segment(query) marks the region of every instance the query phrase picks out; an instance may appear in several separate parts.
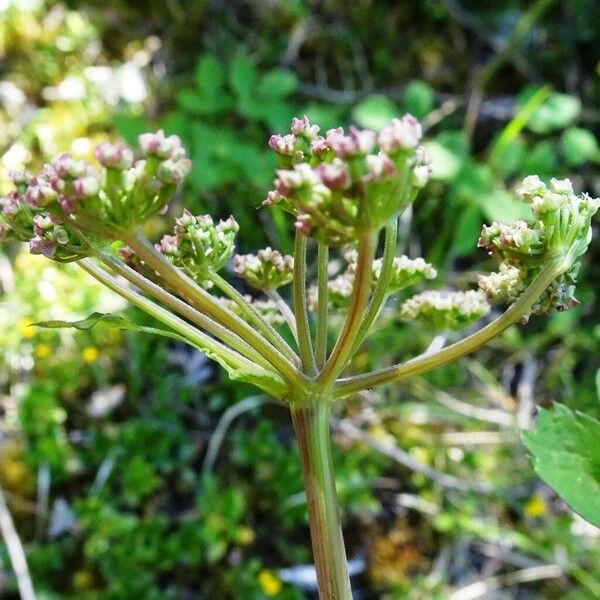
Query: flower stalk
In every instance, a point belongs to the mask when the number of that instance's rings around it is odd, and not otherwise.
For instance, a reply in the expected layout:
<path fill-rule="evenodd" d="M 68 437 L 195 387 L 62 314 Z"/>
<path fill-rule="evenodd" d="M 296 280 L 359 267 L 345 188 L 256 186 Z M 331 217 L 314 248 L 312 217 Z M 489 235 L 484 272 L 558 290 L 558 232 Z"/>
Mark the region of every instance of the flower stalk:
<path fill-rule="evenodd" d="M 267 247 L 253 254 L 233 255 L 239 226 L 233 217 L 215 223 L 210 215 L 193 215 L 187 210 L 175 221 L 173 234 L 164 236 L 154 247 L 142 232 L 145 221 L 162 211 L 192 168 L 179 139 L 156 131 L 139 137 L 140 157 L 124 145 L 100 144 L 95 154 L 101 169 L 67 155 L 60 155 L 37 176 L 24 172 L 11 174 L 16 189 L 0 200 L 0 237 L 29 243 L 30 251 L 60 262 L 77 262 L 87 273 L 170 329 L 167 334 L 201 349 L 236 379 L 248 382 L 289 404 L 303 470 L 313 552 L 321 600 L 352 600 L 333 468 L 329 418 L 332 402 L 375 386 L 397 382 L 441 366 L 478 349 L 512 325 L 549 312 L 567 310 L 578 304 L 575 289 L 579 260 L 591 240 L 591 218 L 600 207 L 600 200 L 574 193 L 570 181 L 553 179 L 547 184 L 535 176 L 526 177 L 517 193 L 531 209 L 532 220 L 484 226 L 478 245 L 500 261 L 499 271 L 479 278 L 479 291 L 432 290 L 404 298 L 396 314 L 404 321 L 419 320 L 433 329 L 456 330 L 472 324 L 490 312 L 488 299 L 509 305 L 502 315 L 474 333 L 449 346 L 370 373 L 340 378 L 388 299 L 437 276 L 434 267 L 419 257 L 396 256 L 398 219 L 426 184 L 431 171 L 425 150 L 419 146 L 422 128 L 412 115 L 404 115 L 379 131 L 335 128 L 319 136 L 320 129 L 305 117 L 292 120 L 290 135 L 273 135 L 268 142 L 281 164 L 264 204 L 292 215 L 296 232 L 293 257 Z M 232 259 L 233 273 L 263 297 L 244 295 L 219 272 Z M 331 315 L 345 317 L 336 342 L 329 353 L 328 338 Z M 330 271 L 341 263 L 331 259 L 337 251 L 346 260 L 346 269 L 329 279 Z M 277 327 L 288 324 L 295 341 L 288 344 Z M 277 289 L 291 284 L 291 307 Z M 383 256 L 374 259 L 381 232 L 385 234 Z M 308 269 L 307 259 L 316 244 L 316 269 Z M 113 241 L 122 241 L 121 260 L 110 250 Z M 308 281 L 314 271 L 315 285 Z M 309 311 L 316 312 L 315 324 Z"/>

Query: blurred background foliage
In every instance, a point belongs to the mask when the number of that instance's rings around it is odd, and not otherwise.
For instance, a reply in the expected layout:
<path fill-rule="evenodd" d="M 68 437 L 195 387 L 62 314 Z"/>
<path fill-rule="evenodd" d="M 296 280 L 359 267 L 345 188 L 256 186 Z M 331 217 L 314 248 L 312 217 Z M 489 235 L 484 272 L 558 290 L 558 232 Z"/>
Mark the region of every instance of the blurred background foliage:
<path fill-rule="evenodd" d="M 600 5 L 594 0 L 479 3 L 473 0 L 376 1 L 300 0 L 208 0 L 106 1 L 0 0 L 0 169 L 36 168 L 60 151 L 88 157 L 95 143 L 106 138 L 133 140 L 141 131 L 159 127 L 183 137 L 195 167 L 172 212 L 184 206 L 220 217 L 233 213 L 242 225 L 237 248 L 247 252 L 267 243 L 289 251 L 292 232 L 281 214 L 258 210 L 271 181 L 274 159 L 265 146 L 270 133 L 286 129 L 292 116 L 305 113 L 326 128 L 342 123 L 377 128 L 392 116 L 410 111 L 424 121 L 428 148 L 434 159 L 434 178 L 402 221 L 401 246 L 411 256 L 422 255 L 441 271 L 438 285 L 466 287 L 490 264 L 475 245 L 483 221 L 512 219 L 521 213 L 511 191 L 523 175 L 571 177 L 577 188 L 600 194 L 598 133 L 600 118 Z M 99 288 L 74 266 L 57 267 L 16 247 L 0 253 L 0 482 L 24 545 L 39 598 L 90 600 L 229 598 L 298 600 L 315 594 L 301 566 L 311 560 L 300 469 L 287 410 L 241 385 L 233 385 L 198 352 L 141 334 L 37 329 L 30 324 L 43 319 L 73 319 L 124 308 L 118 298 Z M 518 431 L 531 425 L 537 406 L 558 402 L 599 416 L 600 316 L 597 300 L 600 248 L 597 235 L 582 271 L 578 309 L 513 328 L 475 356 L 421 378 L 349 401 L 335 416 L 337 474 L 357 599 L 584 599 L 600 597 L 600 538 L 535 477 Z M 353 362 L 356 370 L 378 367 L 422 351 L 434 337 L 426 328 L 402 326 L 391 306 Z M 18 598 L 6 548 L 0 544 L 0 597 Z M 168 228 L 168 216 L 150 224 L 154 236 Z"/>

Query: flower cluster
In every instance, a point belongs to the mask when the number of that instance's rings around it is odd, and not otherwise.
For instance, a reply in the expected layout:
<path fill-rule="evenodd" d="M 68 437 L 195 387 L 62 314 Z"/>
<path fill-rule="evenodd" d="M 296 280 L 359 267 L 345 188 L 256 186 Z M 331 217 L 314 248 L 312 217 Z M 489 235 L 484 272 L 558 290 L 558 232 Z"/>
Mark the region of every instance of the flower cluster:
<path fill-rule="evenodd" d="M 393 258 L 392 273 L 387 288 L 387 293 L 391 294 L 426 280 L 434 279 L 437 275 L 436 269 L 422 258 L 411 259 L 404 255 Z M 373 262 L 373 283 L 375 284 L 380 278 L 383 263 L 383 259 L 378 259 Z"/>
<path fill-rule="evenodd" d="M 219 221 L 216 225 L 209 215 L 194 216 L 191 212 L 185 209 L 182 217 L 176 219 L 173 235 L 165 235 L 155 248 L 193 279 L 206 288 L 210 288 L 213 284 L 210 280 L 210 273 L 219 271 L 227 262 L 233 253 L 235 237 L 240 227 L 233 217 Z"/>
<path fill-rule="evenodd" d="M 0 200 L 0 236 L 30 242 L 32 251 L 60 261 L 76 260 L 86 255 L 84 237 L 118 239 L 137 228 L 153 215 L 162 210 L 192 167 L 177 136 L 165 137 L 162 131 L 140 135 L 139 141 L 142 158 L 135 160 L 133 151 L 122 144 L 101 143 L 94 152 L 101 169 L 67 154 L 62 154 L 45 166 L 37 177 L 25 172 L 11 174 L 16 190 Z"/>
<path fill-rule="evenodd" d="M 411 286 L 415 285 L 425 280 L 431 280 L 437 276 L 437 272 L 433 266 L 422 258 L 411 259 L 403 255 L 393 259 L 391 274 L 386 289 L 386 295 L 393 294 Z M 328 303 L 334 308 L 347 308 L 353 293 L 357 258 L 357 253 L 354 249 L 343 254 L 348 266 L 345 271 L 328 281 Z M 381 276 L 383 259 L 376 259 L 372 265 L 372 286 L 377 285 Z M 313 287 L 310 291 L 309 306 L 310 310 L 316 310 L 318 297 L 317 290 Z"/>
<path fill-rule="evenodd" d="M 586 194 L 576 196 L 570 181 L 553 179 L 548 186 L 536 176 L 530 176 L 525 178 L 518 191 L 523 202 L 530 205 L 534 218 L 530 223 L 520 220 L 508 225 L 495 222 L 490 226 L 484 226 L 478 245 L 485 248 L 500 261 L 499 271 L 479 278 L 479 286 L 491 299 L 512 303 L 531 282 L 549 260 L 560 259 L 566 261 L 567 267 L 545 292 L 524 320 L 531 314 L 546 314 L 552 309 L 563 311 L 579 304 L 574 295 L 577 272 L 579 265 L 575 260 L 585 252 L 591 238 L 591 219 L 600 206 L 600 200 L 592 198 Z"/>
<path fill-rule="evenodd" d="M 233 267 L 235 274 L 242 278 L 251 286 L 256 289 L 263 291 L 267 291 L 276 289 L 291 282 L 293 278 L 294 259 L 288 255 L 283 255 L 277 251 L 268 247 L 262 250 L 259 250 L 256 254 L 236 255 L 233 260 Z"/>
<path fill-rule="evenodd" d="M 341 245 L 356 241 L 361 235 L 378 230 L 391 218 L 401 213 L 414 199 L 418 190 L 426 184 L 430 173 L 429 161 L 423 148 L 418 145 L 422 135 L 421 125 L 410 114 L 395 120 L 378 134 L 370 130 L 361 130 L 351 127 L 347 134 L 342 128 L 331 129 L 321 136 L 317 125 L 311 125 L 306 116 L 292 121 L 291 135 L 272 135 L 268 145 L 279 155 L 282 168 L 278 170 L 274 185 L 263 204 L 279 206 L 296 216 L 296 229 L 305 235 L 324 240 L 330 245 Z"/>
<path fill-rule="evenodd" d="M 455 291 L 427 291 L 414 296 L 402 304 L 400 316 L 407 320 L 418 320 L 437 330 L 459 330 L 475 322 L 490 312 L 490 307 L 481 291 L 470 290 L 465 292 Z"/>

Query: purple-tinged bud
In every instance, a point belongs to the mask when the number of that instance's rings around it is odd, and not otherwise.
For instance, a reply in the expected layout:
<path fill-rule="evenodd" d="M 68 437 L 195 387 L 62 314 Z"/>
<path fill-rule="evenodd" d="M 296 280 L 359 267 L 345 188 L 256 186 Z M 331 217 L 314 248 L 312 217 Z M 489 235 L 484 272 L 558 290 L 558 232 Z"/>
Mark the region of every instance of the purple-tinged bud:
<path fill-rule="evenodd" d="M 285 196 L 284 196 L 277 191 L 272 189 L 268 194 L 266 199 L 262 203 L 263 206 L 269 206 L 278 204 L 281 202 L 286 200 Z"/>
<path fill-rule="evenodd" d="M 276 191 L 283 196 L 288 196 L 294 190 L 299 189 L 305 186 L 313 186 L 321 184 L 321 180 L 315 171 L 306 163 L 300 163 L 290 170 L 280 169 L 276 171 L 277 177 L 275 184 Z"/>
<path fill-rule="evenodd" d="M 374 148 L 376 141 L 376 135 L 374 131 L 370 130 L 359 130 L 352 126 L 348 135 L 344 135 L 342 129 L 327 131 L 327 143 L 337 156 L 341 158 L 369 154 Z"/>
<path fill-rule="evenodd" d="M 428 182 L 430 178 L 432 171 L 432 167 L 428 165 L 419 165 L 414 168 L 412 173 L 411 182 L 413 186 L 420 189 L 424 187 Z"/>
<path fill-rule="evenodd" d="M 56 251 L 57 247 L 57 243 L 51 240 L 39 236 L 35 236 L 30 240 L 29 245 L 30 253 L 34 255 L 42 255 L 48 258 L 52 258 Z"/>
<path fill-rule="evenodd" d="M 26 170 L 20 171 L 14 170 L 10 170 L 8 174 L 9 178 L 13 183 L 21 195 L 25 190 L 27 186 L 31 185 L 33 178 L 32 174 Z"/>
<path fill-rule="evenodd" d="M 36 236 L 42 236 L 46 230 L 50 229 L 53 225 L 51 218 L 47 215 L 35 215 L 33 218 L 33 231 Z"/>
<path fill-rule="evenodd" d="M 113 168 L 121 170 L 128 169 L 132 166 L 134 158 L 132 151 L 123 144 L 112 144 L 106 141 L 99 144 L 94 151 L 94 155 L 101 165 L 107 168 Z"/>
<path fill-rule="evenodd" d="M 75 179 L 79 177 L 83 177 L 87 172 L 88 166 L 86 162 L 82 160 L 76 160 L 69 154 L 65 153 L 56 158 L 52 163 L 52 167 L 54 174 L 59 178 L 66 178 Z"/>
<path fill-rule="evenodd" d="M 291 131 L 294 135 L 302 137 L 309 141 L 314 140 L 320 130 L 319 126 L 315 124 L 311 125 L 308 118 L 305 114 L 302 118 L 293 117 L 291 124 Z"/>
<path fill-rule="evenodd" d="M 323 183 L 331 190 L 345 190 L 351 187 L 352 181 L 350 173 L 347 164 L 338 158 L 336 158 L 330 163 L 322 163 L 315 168 L 315 171 Z"/>
<path fill-rule="evenodd" d="M 406 114 L 401 119 L 393 118 L 391 124 L 383 128 L 379 134 L 378 139 L 378 144 L 383 151 L 389 154 L 393 154 L 402 151 L 412 150 L 417 147 L 422 136 L 422 127 L 416 118 L 410 114 Z"/>
<path fill-rule="evenodd" d="M 311 235 L 312 227 L 312 219 L 310 215 L 305 213 L 298 215 L 294 224 L 296 231 L 301 234 L 307 236 Z"/>
<path fill-rule="evenodd" d="M 80 177 L 73 182 L 73 192 L 78 199 L 88 198 L 97 195 L 100 190 L 100 184 L 97 178 L 93 176 L 87 176 L 85 177 Z"/>
<path fill-rule="evenodd" d="M 392 177 L 396 174 L 396 169 L 394 164 L 388 156 L 384 153 L 381 152 L 376 155 L 367 155 L 366 159 L 367 173 L 362 177 L 366 181 L 376 181 L 388 179 Z"/>
<path fill-rule="evenodd" d="M 311 142 L 311 150 L 314 156 L 320 157 L 324 155 L 325 153 L 329 151 L 329 147 L 325 138 L 321 136 L 316 136 Z"/>
<path fill-rule="evenodd" d="M 58 202 L 63 210 L 67 214 L 71 214 L 75 212 L 76 208 L 76 202 L 74 198 L 71 198 L 63 194 L 58 196 Z"/>
<path fill-rule="evenodd" d="M 173 235 L 165 235 L 155 246 L 156 250 L 162 254 L 167 255 L 176 255 L 178 250 L 177 237 Z"/>
<path fill-rule="evenodd" d="M 190 172 L 192 167 L 191 161 L 187 159 L 176 159 L 178 160 L 169 159 L 160 163 L 156 172 L 157 177 L 161 182 L 169 184 L 180 184 Z"/>
<path fill-rule="evenodd" d="M 268 247 L 254 254 L 242 255 L 234 255 L 233 268 L 235 273 L 253 287 L 262 291 L 273 290 L 291 282 L 293 275 L 294 262 L 293 257 L 287 255 L 283 255 L 278 251 Z"/>
<path fill-rule="evenodd" d="M 57 193 L 47 182 L 40 178 L 32 178 L 32 183 L 25 192 L 24 197 L 25 202 L 31 206 L 36 208 L 43 207 L 57 199 L 58 195 Z"/>
<path fill-rule="evenodd" d="M 165 136 L 162 129 L 154 133 L 147 133 L 141 134 L 138 138 L 138 142 L 142 153 L 146 156 L 155 156 L 164 159 L 170 158 L 174 159 L 183 157 L 185 153 L 181 145 L 181 141 L 179 137 L 175 135 Z"/>
<path fill-rule="evenodd" d="M 275 134 L 270 137 L 268 144 L 276 153 L 285 156 L 295 156 L 296 135 L 290 134 L 283 136 Z"/>

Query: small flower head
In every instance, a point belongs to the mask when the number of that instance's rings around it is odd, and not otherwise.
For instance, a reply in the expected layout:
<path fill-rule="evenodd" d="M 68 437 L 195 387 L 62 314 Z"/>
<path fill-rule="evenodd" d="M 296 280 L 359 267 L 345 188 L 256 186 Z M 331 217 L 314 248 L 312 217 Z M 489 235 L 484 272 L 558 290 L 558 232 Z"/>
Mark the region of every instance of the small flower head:
<path fill-rule="evenodd" d="M 180 138 L 175 135 L 165 136 L 162 129 L 154 133 L 144 133 L 139 136 L 138 141 L 142 154 L 146 157 L 155 157 L 161 159 L 177 159 L 185 156 L 185 152 L 182 147 Z"/>
<path fill-rule="evenodd" d="M 351 126 L 348 136 L 344 134 L 343 129 L 340 128 L 328 131 L 326 140 L 329 147 L 335 154 L 339 158 L 343 159 L 361 155 L 367 155 L 374 149 L 376 141 L 376 135 L 374 131 L 370 130 L 360 130 Z"/>
<path fill-rule="evenodd" d="M 134 159 L 133 152 L 123 144 L 112 144 L 108 142 L 101 142 L 96 148 L 94 152 L 95 157 L 102 166 L 119 170 L 129 169 L 133 164 Z"/>
<path fill-rule="evenodd" d="M 316 137 L 321 128 L 315 124 L 311 124 L 307 116 L 305 115 L 301 118 L 293 117 L 291 124 L 291 130 L 292 134 L 298 137 L 302 137 L 308 141 L 313 141 Z"/>
<path fill-rule="evenodd" d="M 278 154 L 285 156 L 294 156 L 296 152 L 296 136 L 292 134 L 284 135 L 284 136 L 275 134 L 270 137 L 268 144 L 270 148 Z"/>
<path fill-rule="evenodd" d="M 195 216 L 186 209 L 181 217 L 176 220 L 174 235 L 167 235 L 156 245 L 156 249 L 162 253 L 178 267 L 206 288 L 212 287 L 209 276 L 211 272 L 216 272 L 224 266 L 233 253 L 235 237 L 240 227 L 233 217 L 215 224 L 212 218 L 208 215 Z"/>
<path fill-rule="evenodd" d="M 393 261 L 392 272 L 387 289 L 388 293 L 393 293 L 426 280 L 431 280 L 437 276 L 437 271 L 432 265 L 421 258 L 411 259 L 403 255 L 404 256 L 395 257 Z M 383 262 L 382 259 L 376 259 L 373 264 L 373 280 L 374 284 L 380 279 Z"/>
<path fill-rule="evenodd" d="M 413 150 L 417 147 L 422 137 L 422 127 L 416 118 L 410 114 L 406 114 L 400 119 L 394 118 L 390 124 L 382 129 L 378 137 L 378 144 L 383 151 L 390 155 Z"/>
<path fill-rule="evenodd" d="M 490 307 L 483 292 L 471 290 L 466 292 L 448 291 L 429 291 L 421 293 L 404 302 L 401 308 L 401 317 L 407 320 L 418 320 L 437 330 L 458 330 L 470 325 L 486 315 L 490 312 Z"/>
<path fill-rule="evenodd" d="M 250 285 L 256 289 L 263 291 L 267 291 L 276 289 L 291 282 L 293 278 L 293 272 L 294 264 L 293 257 L 283 254 L 268 247 L 254 254 L 242 255 L 236 255 L 233 260 L 233 268 L 235 273 Z"/>

